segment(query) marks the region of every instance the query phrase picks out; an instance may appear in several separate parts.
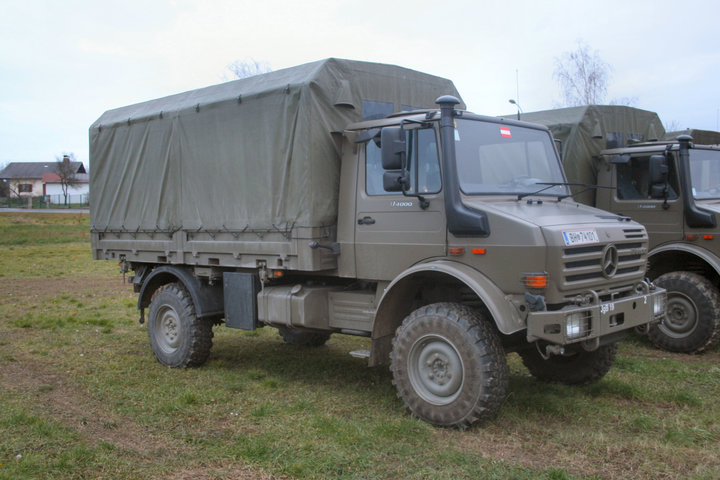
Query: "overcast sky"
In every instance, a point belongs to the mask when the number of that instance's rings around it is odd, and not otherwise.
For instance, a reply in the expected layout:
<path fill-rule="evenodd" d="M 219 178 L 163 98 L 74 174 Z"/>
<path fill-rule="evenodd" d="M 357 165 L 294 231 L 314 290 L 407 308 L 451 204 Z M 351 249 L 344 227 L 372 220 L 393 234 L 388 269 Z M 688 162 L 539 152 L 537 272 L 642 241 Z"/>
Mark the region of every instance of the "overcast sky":
<path fill-rule="evenodd" d="M 55 161 L 55 157 L 71 151 L 88 166 L 88 128 L 105 110 L 218 83 L 230 78 L 226 66 L 235 60 L 249 58 L 268 63 L 273 70 L 331 57 L 395 64 L 452 79 L 470 110 L 480 114 L 499 115 L 516 112 L 507 100 L 515 97 L 526 112 L 559 106 L 562 96 L 553 75 L 556 58 L 575 48 L 581 39 L 613 68 L 607 99 L 634 98 L 633 106 L 657 112 L 666 126 L 720 130 L 720 42 L 717 23 L 720 16 L 720 0 L 535 1 L 316 0 L 290 1 L 258 0 L 66 0 L 60 1 L 0 0 L 0 165 L 13 161 Z"/>

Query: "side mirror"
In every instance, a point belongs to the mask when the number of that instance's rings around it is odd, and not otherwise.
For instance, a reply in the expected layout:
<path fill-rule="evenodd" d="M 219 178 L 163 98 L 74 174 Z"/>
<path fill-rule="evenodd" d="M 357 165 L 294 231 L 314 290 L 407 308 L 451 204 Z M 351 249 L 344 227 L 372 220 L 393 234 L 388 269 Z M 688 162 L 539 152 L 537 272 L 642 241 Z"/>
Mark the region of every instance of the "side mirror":
<path fill-rule="evenodd" d="M 383 187 L 386 192 L 403 192 L 406 190 L 409 183 L 409 179 L 406 171 L 401 169 L 387 170 L 383 176 Z"/>
<path fill-rule="evenodd" d="M 395 126 L 383 128 L 381 132 L 381 156 L 383 169 L 388 170 L 399 170 L 404 167 L 406 151 L 405 131 L 400 127 Z"/>
<path fill-rule="evenodd" d="M 666 157 L 663 155 L 651 155 L 649 162 L 650 192 L 650 197 L 654 199 L 667 199 L 667 184 L 669 168 Z"/>
<path fill-rule="evenodd" d="M 667 161 L 664 155 L 651 155 L 649 163 L 650 185 L 665 184 L 667 181 L 669 169 Z"/>
<path fill-rule="evenodd" d="M 650 198 L 655 199 L 662 199 L 666 198 L 666 191 L 667 191 L 664 184 L 655 184 L 650 187 Z"/>

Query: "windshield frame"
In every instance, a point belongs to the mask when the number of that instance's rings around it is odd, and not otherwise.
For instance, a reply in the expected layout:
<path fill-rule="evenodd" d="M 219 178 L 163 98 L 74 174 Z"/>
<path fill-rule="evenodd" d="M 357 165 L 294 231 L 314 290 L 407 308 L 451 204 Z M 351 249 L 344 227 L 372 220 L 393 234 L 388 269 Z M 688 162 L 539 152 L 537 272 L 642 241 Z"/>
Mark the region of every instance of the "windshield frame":
<path fill-rule="evenodd" d="M 460 192 L 466 196 L 509 195 L 521 198 L 531 195 L 555 197 L 565 197 L 570 195 L 565 174 L 550 131 L 542 126 L 487 117 L 475 118 L 465 116 L 455 119 L 455 148 Z M 471 182 L 471 178 L 477 178 L 480 182 Z M 496 181 L 481 181 L 488 178 Z M 538 163 L 538 156 L 542 157 Z"/>

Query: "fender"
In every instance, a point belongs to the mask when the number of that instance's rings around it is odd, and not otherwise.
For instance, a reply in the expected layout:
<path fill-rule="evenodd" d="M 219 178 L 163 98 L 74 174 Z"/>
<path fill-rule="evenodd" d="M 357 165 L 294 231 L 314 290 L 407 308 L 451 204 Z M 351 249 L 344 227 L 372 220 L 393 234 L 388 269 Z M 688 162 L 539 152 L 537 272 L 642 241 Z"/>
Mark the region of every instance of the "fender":
<path fill-rule="evenodd" d="M 509 335 L 526 328 L 524 320 L 520 318 L 519 312 L 505 299 L 506 295 L 487 277 L 479 271 L 465 264 L 444 260 L 439 260 L 426 263 L 418 264 L 404 271 L 387 286 L 380 300 L 376 318 L 376 324 L 378 318 L 382 317 L 386 299 L 396 285 L 404 279 L 420 272 L 443 273 L 455 278 L 469 287 L 481 299 L 488 309 L 501 333 Z"/>
<path fill-rule="evenodd" d="M 144 323 L 144 309 L 149 306 L 151 297 L 155 290 L 163 285 L 178 281 L 186 288 L 192 299 L 198 318 L 209 317 L 224 317 L 224 305 L 222 288 L 218 286 L 212 286 L 205 284 L 187 268 L 172 266 L 160 266 L 154 270 L 145 278 L 138 297 L 138 308 L 141 312 L 140 322 Z"/>
<path fill-rule="evenodd" d="M 527 328 L 525 323 L 518 312 L 506 298 L 505 294 L 487 277 L 479 271 L 464 264 L 445 260 L 438 260 L 425 263 L 417 264 L 404 271 L 385 287 L 379 302 L 373 325 L 371 353 L 369 361 L 370 367 L 384 363 L 389 357 L 395 330 L 407 314 L 408 302 L 398 301 L 398 298 L 405 299 L 417 289 L 411 278 L 420 273 L 429 273 L 445 275 L 453 278 L 469 287 L 483 302 L 488 309 L 499 331 L 508 335 Z"/>
<path fill-rule="evenodd" d="M 705 262 L 720 276 L 720 259 L 709 251 L 697 246 L 684 243 L 671 243 L 669 244 L 665 244 L 656 248 L 649 252 L 648 259 L 652 261 L 653 257 L 658 254 L 673 251 L 675 252 L 680 251 L 693 255 L 701 259 Z"/>

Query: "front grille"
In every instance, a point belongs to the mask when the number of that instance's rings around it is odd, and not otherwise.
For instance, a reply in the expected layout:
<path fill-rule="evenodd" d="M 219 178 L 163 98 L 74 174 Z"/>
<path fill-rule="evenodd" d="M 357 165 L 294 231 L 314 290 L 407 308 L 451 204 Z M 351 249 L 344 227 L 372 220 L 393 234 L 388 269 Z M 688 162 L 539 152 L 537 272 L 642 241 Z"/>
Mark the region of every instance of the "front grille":
<path fill-rule="evenodd" d="M 641 228 L 630 228 L 628 229 L 624 229 L 625 237 L 627 239 L 643 239 L 647 238 L 647 235 L 645 230 Z"/>
<path fill-rule="evenodd" d="M 639 242 L 621 242 L 613 244 L 617 249 L 617 266 L 614 275 L 604 276 L 602 261 L 607 244 L 564 248 L 562 257 L 563 273 L 563 290 L 585 287 L 594 287 L 609 280 L 620 280 L 625 278 L 634 279 L 642 275 L 645 264 L 645 259 L 643 243 Z M 626 238 L 638 233 L 626 231 Z M 644 231 L 640 228 L 638 232 L 644 236 Z"/>

